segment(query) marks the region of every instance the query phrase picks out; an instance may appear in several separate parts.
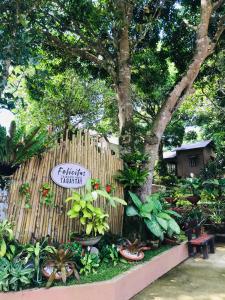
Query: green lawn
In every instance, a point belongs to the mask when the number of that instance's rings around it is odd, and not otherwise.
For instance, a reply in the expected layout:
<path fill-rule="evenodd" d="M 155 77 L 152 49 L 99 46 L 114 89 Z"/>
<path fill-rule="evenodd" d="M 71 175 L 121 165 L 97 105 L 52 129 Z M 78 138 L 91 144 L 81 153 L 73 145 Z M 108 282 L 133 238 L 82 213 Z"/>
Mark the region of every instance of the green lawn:
<path fill-rule="evenodd" d="M 122 273 L 135 266 L 142 264 L 147 261 L 151 260 L 152 258 L 169 249 L 173 246 L 169 245 L 163 245 L 158 249 L 146 251 L 145 252 L 145 256 L 143 260 L 139 262 L 125 263 L 120 262 L 115 266 L 114 267 L 112 263 L 101 263 L 100 267 L 97 269 L 97 273 L 84 276 L 81 276 L 80 284 L 95 282 L 107 280 L 111 279 L 116 276 Z M 78 282 L 74 279 L 69 279 L 67 283 L 67 285 L 77 284 Z M 63 283 L 61 282 L 60 282 L 56 285 L 60 285 Z"/>

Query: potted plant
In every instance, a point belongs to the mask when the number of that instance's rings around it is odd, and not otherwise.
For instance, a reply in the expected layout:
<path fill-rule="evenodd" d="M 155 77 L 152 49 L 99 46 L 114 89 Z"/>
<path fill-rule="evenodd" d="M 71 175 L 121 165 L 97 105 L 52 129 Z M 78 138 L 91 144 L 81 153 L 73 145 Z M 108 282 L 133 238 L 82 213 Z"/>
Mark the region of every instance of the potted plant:
<path fill-rule="evenodd" d="M 183 193 L 185 199 L 192 203 L 192 204 L 196 205 L 200 199 L 200 196 L 202 188 L 202 184 L 200 179 L 196 178 L 187 178 L 182 184 L 181 182 L 180 188 L 181 194 Z"/>
<path fill-rule="evenodd" d="M 93 190 L 93 181 L 87 183 L 86 188 L 87 193 L 84 196 L 76 192 L 73 192 L 72 196 L 66 199 L 66 202 L 72 201 L 72 205 L 70 209 L 67 214 L 70 218 L 79 218 L 82 227 L 82 231 L 81 236 L 74 237 L 73 239 L 84 246 L 92 246 L 96 244 L 101 238 L 104 233 L 109 230 L 109 226 L 107 220 L 109 216 L 100 208 L 93 205 L 94 201 L 96 201 L 99 196 L 103 197 L 108 200 L 112 206 L 116 206 L 116 202 L 121 204 L 126 205 L 126 202 L 122 199 L 112 196 L 104 190 Z"/>
<path fill-rule="evenodd" d="M 56 280 L 62 280 L 65 284 L 67 279 L 67 278 L 71 276 L 73 274 L 75 278 L 76 278 L 79 282 L 80 278 L 75 262 L 73 260 L 73 255 L 69 250 L 59 249 L 49 254 L 49 256 L 43 264 L 42 270 L 42 274 L 48 279 L 46 286 L 48 288 L 51 286 L 55 279 Z"/>
<path fill-rule="evenodd" d="M 144 252 L 142 251 L 150 250 L 151 248 L 146 246 L 146 244 L 142 243 L 139 242 L 137 238 L 132 244 L 129 240 L 126 240 L 126 244 L 121 247 L 119 251 L 122 257 L 129 261 L 138 261 L 143 259 L 144 257 Z"/>

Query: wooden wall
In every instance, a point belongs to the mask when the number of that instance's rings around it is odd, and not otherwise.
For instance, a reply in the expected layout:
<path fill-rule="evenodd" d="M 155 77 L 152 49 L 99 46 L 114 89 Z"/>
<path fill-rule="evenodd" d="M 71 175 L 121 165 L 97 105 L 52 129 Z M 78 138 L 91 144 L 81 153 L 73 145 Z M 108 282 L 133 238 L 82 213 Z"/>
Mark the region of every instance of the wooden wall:
<path fill-rule="evenodd" d="M 86 132 L 79 132 L 77 136 L 73 136 L 72 140 L 63 141 L 52 149 L 45 153 L 40 157 L 34 157 L 19 168 L 13 178 L 10 189 L 9 198 L 8 219 L 15 223 L 15 237 L 24 243 L 29 241 L 32 234 L 38 238 L 48 235 L 60 242 L 68 241 L 70 232 L 76 232 L 80 230 L 80 225 L 78 221 L 73 219 L 69 219 L 66 214 L 70 207 L 71 203 L 65 203 L 65 199 L 70 196 L 72 191 L 58 186 L 51 180 L 50 173 L 53 167 L 61 163 L 77 163 L 82 165 L 91 171 L 92 178 L 99 178 L 104 186 L 108 182 L 112 182 L 116 187 L 115 195 L 119 197 L 123 198 L 123 188 L 113 178 L 116 172 L 123 167 L 122 161 L 114 155 L 112 155 L 110 149 L 102 149 L 97 139 L 91 136 Z M 109 213 L 109 223 L 111 232 L 118 234 L 122 232 L 123 214 L 123 208 L 120 204 L 115 208 L 111 207 L 106 200 L 100 199 L 95 203 Z M 50 183 L 54 194 L 54 200 L 55 208 L 48 207 L 40 205 L 40 187 L 45 183 Z M 32 208 L 29 209 L 25 208 L 25 200 L 19 193 L 19 187 L 26 182 L 30 183 L 31 191 L 31 204 Z M 85 188 L 75 190 L 83 193 Z"/>

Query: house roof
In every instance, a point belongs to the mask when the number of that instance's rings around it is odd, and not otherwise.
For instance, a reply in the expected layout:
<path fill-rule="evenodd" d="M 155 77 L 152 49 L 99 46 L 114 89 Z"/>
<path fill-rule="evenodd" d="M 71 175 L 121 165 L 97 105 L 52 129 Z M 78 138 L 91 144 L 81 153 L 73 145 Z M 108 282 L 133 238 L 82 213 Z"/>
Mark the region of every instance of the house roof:
<path fill-rule="evenodd" d="M 180 147 L 174 149 L 174 151 L 182 151 L 194 149 L 200 148 L 204 148 L 208 146 L 211 142 L 212 144 L 212 140 L 208 140 L 204 141 L 200 141 L 195 143 L 189 144 L 185 144 Z"/>
<path fill-rule="evenodd" d="M 176 158 L 176 152 L 179 151 L 183 151 L 187 150 L 198 149 L 207 147 L 211 142 L 212 144 L 212 140 L 205 140 L 207 141 L 202 141 L 190 144 L 185 144 L 180 147 L 173 149 L 173 151 L 169 152 L 164 152 L 163 154 L 163 158 L 166 159 L 171 159 Z"/>
<path fill-rule="evenodd" d="M 163 154 L 163 158 L 166 159 L 171 159 L 176 157 L 176 152 L 175 151 L 173 152 L 164 152 Z"/>

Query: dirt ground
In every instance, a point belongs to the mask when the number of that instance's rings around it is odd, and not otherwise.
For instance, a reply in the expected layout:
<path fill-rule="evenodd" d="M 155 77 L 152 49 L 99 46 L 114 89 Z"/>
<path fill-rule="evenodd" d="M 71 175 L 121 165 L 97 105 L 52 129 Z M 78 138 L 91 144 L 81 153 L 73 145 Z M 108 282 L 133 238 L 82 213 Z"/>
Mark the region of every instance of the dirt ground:
<path fill-rule="evenodd" d="M 217 245 L 215 254 L 210 254 L 208 259 L 205 260 L 199 257 L 189 259 L 159 279 L 133 298 L 131 300 L 225 300 L 225 245 Z"/>

